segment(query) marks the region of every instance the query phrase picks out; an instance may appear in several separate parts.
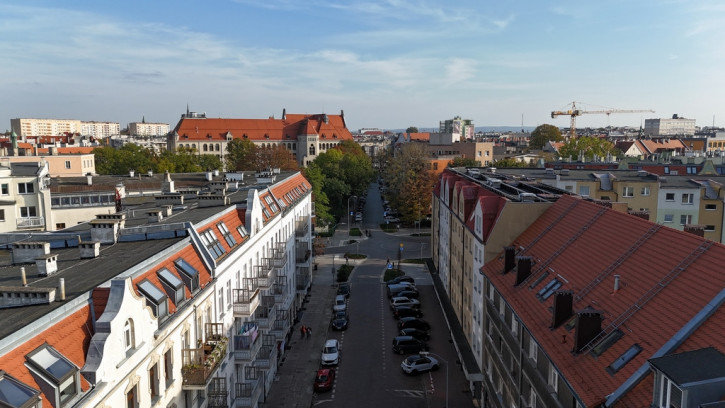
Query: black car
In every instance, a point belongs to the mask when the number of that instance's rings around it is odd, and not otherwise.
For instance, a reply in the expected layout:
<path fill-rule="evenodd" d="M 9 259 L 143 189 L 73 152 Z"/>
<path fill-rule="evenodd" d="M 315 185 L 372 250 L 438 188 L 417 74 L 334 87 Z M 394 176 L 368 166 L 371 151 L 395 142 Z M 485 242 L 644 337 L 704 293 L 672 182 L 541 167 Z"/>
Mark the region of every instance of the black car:
<path fill-rule="evenodd" d="M 407 275 L 402 275 L 397 277 L 395 277 L 385 282 L 389 285 L 393 284 L 397 284 L 401 282 L 408 282 L 415 283 L 415 279 Z"/>
<path fill-rule="evenodd" d="M 349 319 L 346 312 L 341 311 L 334 314 L 330 324 L 333 329 L 338 330 L 346 330 L 349 324 Z"/>
<path fill-rule="evenodd" d="M 349 297 L 351 290 L 349 283 L 340 283 L 338 286 L 337 291 L 337 295 L 342 295 L 346 297 Z"/>
<path fill-rule="evenodd" d="M 427 351 L 428 347 L 426 343 L 409 336 L 396 336 L 393 340 L 392 348 L 394 352 L 399 354 L 414 353 L 418 353 L 422 351 Z"/>
<path fill-rule="evenodd" d="M 398 329 L 412 328 L 416 328 L 420 330 L 426 330 L 424 331 L 430 330 L 431 326 L 427 321 L 414 317 L 404 317 L 399 320 L 398 325 Z"/>
<path fill-rule="evenodd" d="M 422 312 L 417 308 L 412 307 L 408 306 L 398 306 L 393 308 L 393 314 L 396 319 L 407 317 L 422 317 Z"/>
<path fill-rule="evenodd" d="M 426 341 L 430 339 L 430 334 L 426 331 L 415 328 L 406 328 L 401 330 L 400 331 L 400 335 L 406 336 L 410 336 L 419 340 Z"/>
<path fill-rule="evenodd" d="M 419 292 L 416 290 L 405 290 L 400 292 L 395 296 L 400 297 L 406 297 L 412 299 L 418 299 L 419 297 Z"/>

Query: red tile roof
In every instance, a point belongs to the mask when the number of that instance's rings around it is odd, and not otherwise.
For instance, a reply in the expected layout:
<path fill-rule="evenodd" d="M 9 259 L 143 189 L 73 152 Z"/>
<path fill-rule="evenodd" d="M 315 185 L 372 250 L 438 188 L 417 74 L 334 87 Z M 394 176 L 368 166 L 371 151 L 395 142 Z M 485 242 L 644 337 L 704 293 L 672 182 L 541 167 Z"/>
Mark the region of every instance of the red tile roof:
<path fill-rule="evenodd" d="M 345 124 L 344 117 L 340 115 L 334 115 L 316 114 L 312 115 L 294 114 L 287 114 L 285 119 L 235 119 L 213 118 L 182 118 L 175 128 L 180 140 L 198 140 L 225 141 L 229 132 L 236 139 L 247 138 L 253 141 L 296 141 L 299 135 L 317 135 L 322 139 L 352 140 L 352 136 Z"/>
<path fill-rule="evenodd" d="M 596 406 L 623 383 L 705 306 L 725 285 L 725 276 L 712 266 L 725 264 L 725 247 L 694 235 L 654 224 L 639 218 L 611 210 L 571 196 L 563 196 L 512 243 L 522 255 L 533 256 L 532 276 L 518 287 L 514 286 L 516 272 L 502 275 L 503 257 L 497 257 L 481 269 L 506 300 L 586 406 Z M 563 284 L 559 290 L 572 290 L 575 296 L 574 311 L 581 310 L 588 306 L 604 313 L 602 327 L 611 332 L 613 322 L 624 332 L 624 336 L 597 358 L 587 353 L 572 354 L 574 330 L 568 332 L 564 325 L 553 330 L 549 328 L 552 318 L 549 308 L 554 296 L 543 302 L 537 298 L 536 293 L 556 276 Z M 641 345 L 643 351 L 612 376 L 605 369 L 633 344 Z M 704 243 L 710 247 L 688 265 L 682 263 Z M 613 293 L 614 274 L 621 276 L 621 288 Z M 533 288 L 528 287 L 547 271 L 549 275 Z M 721 350 L 723 343 L 718 336 L 710 336 L 710 342 L 716 341 Z M 650 388 L 641 400 L 652 398 Z M 725 319 L 721 311 L 716 319 Z M 693 335 L 690 342 L 699 337 Z"/>

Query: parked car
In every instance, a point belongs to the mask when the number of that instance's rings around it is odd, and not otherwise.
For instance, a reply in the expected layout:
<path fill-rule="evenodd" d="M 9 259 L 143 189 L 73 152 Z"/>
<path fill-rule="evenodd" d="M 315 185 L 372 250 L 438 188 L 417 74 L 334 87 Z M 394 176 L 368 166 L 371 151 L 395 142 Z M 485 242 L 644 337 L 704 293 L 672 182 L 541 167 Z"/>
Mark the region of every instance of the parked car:
<path fill-rule="evenodd" d="M 391 309 L 393 309 L 397 306 L 408 306 L 412 308 L 420 308 L 420 302 L 416 299 L 412 299 L 405 297 L 392 297 L 390 303 Z"/>
<path fill-rule="evenodd" d="M 414 353 L 418 353 L 422 351 L 426 351 L 428 348 L 427 344 L 410 336 L 396 336 L 393 340 L 392 348 L 395 353 L 401 354 Z"/>
<path fill-rule="evenodd" d="M 414 278 L 408 275 L 401 275 L 394 278 L 390 279 L 385 282 L 389 285 L 394 284 L 398 284 L 402 282 L 408 282 L 415 283 L 415 282 Z"/>
<path fill-rule="evenodd" d="M 402 283 L 388 285 L 387 288 L 388 286 L 387 292 L 388 298 L 398 297 L 398 294 L 403 291 L 416 290 L 418 290 L 414 287 L 411 287 L 409 282 L 400 282 Z"/>
<path fill-rule="evenodd" d="M 412 299 L 418 299 L 419 297 L 419 292 L 416 290 L 403 290 L 396 295 L 396 297 L 406 297 Z"/>
<path fill-rule="evenodd" d="M 346 311 L 347 309 L 346 297 L 343 295 L 337 295 L 335 299 L 335 301 L 333 305 L 333 312 Z"/>
<path fill-rule="evenodd" d="M 393 314 L 396 319 L 399 319 L 403 317 L 422 317 L 423 314 L 420 309 L 409 306 L 396 306 L 393 310 Z"/>
<path fill-rule="evenodd" d="M 427 355 L 419 355 L 411 355 L 402 361 L 401 366 L 403 371 L 409 374 L 415 374 L 438 369 L 439 365 L 438 361 L 434 358 Z"/>
<path fill-rule="evenodd" d="M 327 339 L 322 350 L 321 361 L 321 366 L 338 365 L 340 357 L 339 352 L 339 342 L 335 339 Z"/>
<path fill-rule="evenodd" d="M 326 391 L 332 389 L 334 381 L 335 375 L 335 369 L 331 368 L 318 369 L 315 379 L 313 387 L 314 391 Z"/>
<path fill-rule="evenodd" d="M 347 313 L 343 311 L 337 312 L 333 315 L 331 322 L 331 327 L 336 330 L 346 330 L 349 324 L 349 319 Z"/>
<path fill-rule="evenodd" d="M 348 283 L 339 283 L 338 286 L 337 291 L 337 295 L 342 295 L 346 297 L 349 297 L 351 290 L 350 284 Z"/>
<path fill-rule="evenodd" d="M 396 217 L 388 216 L 386 216 L 385 219 L 387 222 L 392 223 L 399 223 L 400 221 L 400 219 Z"/>
<path fill-rule="evenodd" d="M 430 339 L 430 335 L 428 331 L 422 330 L 415 328 L 409 327 L 411 328 L 405 328 L 401 330 L 400 331 L 400 335 L 409 336 L 411 336 L 419 340 L 427 341 Z"/>
<path fill-rule="evenodd" d="M 399 320 L 398 324 L 398 328 L 402 330 L 406 328 L 416 328 L 420 330 L 428 331 L 431 327 L 429 323 L 425 320 L 413 317 L 404 317 Z"/>

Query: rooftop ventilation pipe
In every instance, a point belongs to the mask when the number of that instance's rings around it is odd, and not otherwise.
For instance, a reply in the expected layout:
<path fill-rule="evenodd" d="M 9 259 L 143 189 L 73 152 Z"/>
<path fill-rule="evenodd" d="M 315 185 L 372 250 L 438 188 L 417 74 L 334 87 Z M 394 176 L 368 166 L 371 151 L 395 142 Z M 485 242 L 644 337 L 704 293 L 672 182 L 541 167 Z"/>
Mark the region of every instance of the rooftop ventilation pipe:
<path fill-rule="evenodd" d="M 65 291 L 65 282 L 64 278 L 60 278 L 59 280 L 60 298 L 59 300 L 61 301 L 65 301 L 66 296 Z"/>
<path fill-rule="evenodd" d="M 27 287 L 27 284 L 26 271 L 24 266 L 20 268 L 22 283 L 23 287 Z"/>
<path fill-rule="evenodd" d="M 620 289 L 620 275 L 614 275 L 614 285 L 613 292 L 617 293 L 616 292 Z"/>

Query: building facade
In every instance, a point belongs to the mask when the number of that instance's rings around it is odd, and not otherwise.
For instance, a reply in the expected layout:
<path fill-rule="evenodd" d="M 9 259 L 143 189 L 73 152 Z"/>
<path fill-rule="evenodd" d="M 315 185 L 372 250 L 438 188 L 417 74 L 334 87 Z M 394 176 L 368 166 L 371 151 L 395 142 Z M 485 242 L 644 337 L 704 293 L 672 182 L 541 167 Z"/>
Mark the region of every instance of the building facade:
<path fill-rule="evenodd" d="M 696 128 L 695 119 L 688 119 L 679 117 L 674 114 L 672 118 L 646 119 L 645 120 L 644 134 L 648 136 L 694 136 Z"/>
<path fill-rule="evenodd" d="M 169 132 L 170 128 L 168 123 L 148 123 L 143 121 L 141 122 L 131 122 L 128 127 L 129 135 L 134 136 L 166 136 Z"/>
<path fill-rule="evenodd" d="M 29 136 L 56 136 L 68 133 L 77 133 L 81 132 L 81 121 L 69 119 L 48 119 L 26 118 L 16 118 L 11 120 L 11 129 L 17 133 L 18 137 L 22 139 Z"/>
<path fill-rule="evenodd" d="M 80 132 L 82 136 L 91 136 L 95 138 L 107 138 L 111 136 L 120 134 L 120 124 L 116 122 L 108 122 L 86 121 L 81 121 L 81 127 Z"/>

